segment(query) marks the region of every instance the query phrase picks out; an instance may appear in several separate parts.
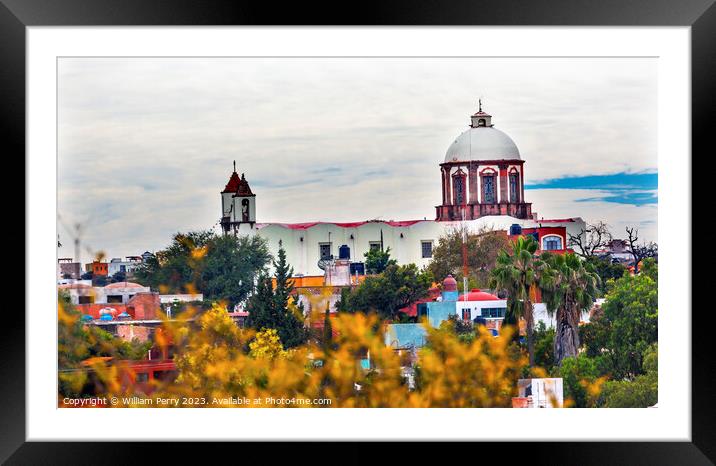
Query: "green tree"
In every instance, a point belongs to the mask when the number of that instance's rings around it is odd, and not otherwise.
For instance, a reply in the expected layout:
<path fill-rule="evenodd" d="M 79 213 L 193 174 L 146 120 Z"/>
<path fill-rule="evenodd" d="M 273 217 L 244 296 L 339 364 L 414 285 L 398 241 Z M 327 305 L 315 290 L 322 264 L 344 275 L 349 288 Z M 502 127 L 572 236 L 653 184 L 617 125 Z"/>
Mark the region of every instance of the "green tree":
<path fill-rule="evenodd" d="M 598 287 L 599 279 L 592 266 L 571 253 L 557 255 L 543 252 L 541 259 L 546 265 L 540 273 L 539 284 L 545 304 L 550 315 L 556 315 L 556 333 L 554 341 L 554 361 L 556 365 L 560 365 L 563 359 L 569 357 L 576 357 L 580 346 L 578 325 L 582 314 L 591 308 L 598 294 Z"/>
<path fill-rule="evenodd" d="M 123 282 L 127 281 L 127 277 L 125 272 L 119 271 L 112 275 L 110 282 L 111 281 L 112 283 Z"/>
<path fill-rule="evenodd" d="M 563 379 L 564 397 L 574 400 L 574 406 L 580 408 L 595 407 L 597 402 L 597 397 L 589 392 L 587 386 L 594 383 L 600 375 L 598 367 L 595 360 L 584 355 L 579 355 L 576 357 L 568 357 L 563 360 L 561 366 L 556 367 L 553 373 L 556 377 L 560 377 Z"/>
<path fill-rule="evenodd" d="M 467 240 L 468 281 L 471 288 L 481 288 L 489 286 L 490 272 L 494 267 L 500 250 L 508 248 L 509 240 L 503 231 L 494 231 L 485 227 L 475 232 L 464 232 Z M 436 280 L 441 281 L 448 275 L 454 275 L 460 288 L 462 286 L 463 270 L 463 257 L 462 253 L 463 229 L 454 229 L 438 239 L 438 245 L 434 248 L 429 268 Z"/>
<path fill-rule="evenodd" d="M 265 240 L 257 236 L 216 235 L 207 242 L 207 251 L 201 269 L 200 281 L 197 287 L 203 293 L 207 299 L 225 301 L 230 307 L 244 301 L 253 290 L 254 283 L 260 272 L 265 268 L 271 257 Z"/>
<path fill-rule="evenodd" d="M 390 249 L 389 247 L 384 251 L 379 248 L 373 248 L 364 254 L 366 271 L 369 274 L 378 274 L 383 272 L 388 266 L 397 264 L 396 260 L 390 258 Z"/>
<path fill-rule="evenodd" d="M 249 316 L 246 324 L 258 330 L 267 329 L 275 329 L 286 348 L 292 348 L 307 341 L 308 333 L 304 327 L 303 316 L 298 307 L 292 302 L 294 289 L 292 277 L 293 269 L 287 262 L 286 255 L 281 243 L 279 243 L 278 260 L 274 262 L 274 280 L 265 274 L 260 277 L 256 288 L 256 292 L 249 300 L 248 304 Z"/>
<path fill-rule="evenodd" d="M 534 336 L 535 338 L 535 364 L 540 367 L 547 369 L 551 368 L 555 365 L 554 356 L 554 347 L 555 329 L 552 327 L 547 327 L 543 320 L 537 323 Z"/>
<path fill-rule="evenodd" d="M 253 290 L 255 281 L 271 259 L 265 240 L 257 236 L 217 235 L 210 231 L 201 231 L 184 234 L 179 233 L 174 236 L 170 245 L 147 260 L 135 273 L 137 280 L 157 290 L 169 293 L 200 292 L 204 294 L 205 299 L 225 302 L 230 306 L 243 302 Z"/>
<path fill-rule="evenodd" d="M 104 275 L 97 275 L 92 277 L 93 286 L 101 287 L 106 286 L 109 282 L 110 281 L 108 277 Z"/>
<path fill-rule="evenodd" d="M 189 291 L 193 288 L 201 290 L 201 274 L 203 269 L 202 264 L 209 242 L 216 236 L 209 230 L 175 234 L 169 246 L 163 250 L 157 252 L 139 267 L 135 272 L 135 278 L 145 285 L 157 290 L 164 291 L 168 293 L 181 293 Z"/>
<path fill-rule="evenodd" d="M 340 297 L 336 304 L 336 310 L 339 312 L 349 312 L 348 305 L 348 300 L 351 292 L 351 288 L 346 286 L 341 288 Z"/>
<path fill-rule="evenodd" d="M 495 267 L 491 273 L 490 286 L 507 292 L 507 311 L 515 321 L 521 317 L 525 319 L 526 325 L 529 360 L 530 367 L 534 366 L 534 323 L 533 306 L 529 291 L 539 283 L 539 275 L 545 265 L 535 254 L 538 248 L 538 244 L 532 236 L 522 236 L 512 243 L 510 254 L 503 248 L 498 255 Z"/>
<path fill-rule="evenodd" d="M 375 311 L 382 319 L 397 320 L 400 309 L 409 305 L 426 296 L 432 283 L 432 274 L 426 270 L 419 270 L 415 264 L 403 265 L 399 266 L 394 264 L 388 266 L 383 273 L 373 276 L 369 276 L 357 287 L 346 295 L 345 304 L 341 304 L 349 311 L 354 312 L 359 311 L 366 312 Z"/>
<path fill-rule="evenodd" d="M 606 293 L 607 289 L 607 283 L 611 280 L 615 280 L 621 278 L 627 270 L 625 266 L 619 263 L 614 263 L 607 257 L 591 256 L 586 259 L 586 262 L 592 265 L 600 280 L 599 283 L 599 289 L 602 294 Z"/>
<path fill-rule="evenodd" d="M 611 283 L 600 312 L 584 329 L 582 333 L 586 338 L 585 343 L 587 354 L 602 355 L 608 359 L 612 378 L 616 380 L 631 379 L 638 375 L 646 373 L 643 367 L 643 355 L 646 349 L 658 340 L 658 272 L 655 262 L 650 259 L 645 259 L 640 275 L 627 275 Z"/>
<path fill-rule="evenodd" d="M 609 381 L 604 384 L 600 397 L 601 403 L 601 407 L 614 408 L 643 408 L 655 405 L 658 401 L 658 349 L 657 344 L 653 344 L 646 349 L 643 355 L 643 367 L 645 374 L 637 376 L 632 380 Z"/>
<path fill-rule="evenodd" d="M 322 344 L 324 351 L 328 351 L 332 348 L 333 333 L 331 321 L 330 316 L 330 304 L 328 304 L 326 308 L 324 316 L 323 329 L 323 333 Z"/>

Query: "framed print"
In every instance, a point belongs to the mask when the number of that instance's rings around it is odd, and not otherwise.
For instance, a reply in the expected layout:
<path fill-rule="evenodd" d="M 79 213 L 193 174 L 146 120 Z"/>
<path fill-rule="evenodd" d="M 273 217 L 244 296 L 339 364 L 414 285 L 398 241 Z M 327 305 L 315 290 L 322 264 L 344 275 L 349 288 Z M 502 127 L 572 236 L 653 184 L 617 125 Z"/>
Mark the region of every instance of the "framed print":
<path fill-rule="evenodd" d="M 691 292 L 707 276 L 692 269 L 692 249 L 703 242 L 702 209 L 692 208 L 691 186 L 708 186 L 703 149 L 712 119 L 714 6 L 708 1 L 688 1 L 675 12 L 666 2 L 595 5 L 570 2 L 458 2 L 447 7 L 397 2 L 363 6 L 346 20 L 296 5 L 277 12 L 253 4 L 179 2 L 174 6 L 105 2 L 3 2 L 4 117 L 9 150 L 26 160 L 26 303 L 24 327 L 16 317 L 8 326 L 4 356 L 3 459 L 18 464 L 95 458 L 129 459 L 127 441 L 431 441 L 510 442 L 527 458 L 586 463 L 710 464 L 714 457 L 713 391 L 705 309 Z M 360 443 L 342 450 L 360 452 Z"/>

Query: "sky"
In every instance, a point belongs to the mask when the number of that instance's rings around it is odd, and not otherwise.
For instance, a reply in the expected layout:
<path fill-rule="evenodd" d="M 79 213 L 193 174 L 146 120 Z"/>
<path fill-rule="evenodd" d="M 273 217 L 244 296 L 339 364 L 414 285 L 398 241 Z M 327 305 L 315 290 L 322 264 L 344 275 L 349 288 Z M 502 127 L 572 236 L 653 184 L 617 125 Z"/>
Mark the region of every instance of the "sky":
<path fill-rule="evenodd" d="M 525 197 L 540 218 L 583 217 L 587 222 L 606 221 L 616 237 L 624 237 L 625 226 L 637 226 L 641 239 L 657 242 L 657 66 L 654 58 L 60 58 L 58 65 L 58 204 L 59 257 L 73 257 L 71 225 L 82 223 L 82 262 L 90 261 L 90 251 L 104 251 L 111 259 L 164 248 L 176 232 L 212 228 L 220 218 L 220 194 L 229 178 L 234 160 L 257 196 L 257 222 L 286 222 L 432 219 L 441 200 L 440 169 L 448 147 L 469 124 L 480 97 L 495 126 L 513 139 L 525 161 Z"/>

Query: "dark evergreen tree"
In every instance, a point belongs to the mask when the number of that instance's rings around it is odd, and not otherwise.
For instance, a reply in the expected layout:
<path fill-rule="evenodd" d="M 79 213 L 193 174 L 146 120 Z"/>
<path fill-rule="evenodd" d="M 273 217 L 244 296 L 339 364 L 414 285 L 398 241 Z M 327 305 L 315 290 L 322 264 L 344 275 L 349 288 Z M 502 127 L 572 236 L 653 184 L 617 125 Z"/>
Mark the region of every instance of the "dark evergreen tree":
<path fill-rule="evenodd" d="M 248 305 L 249 315 L 246 324 L 258 330 L 265 328 L 274 328 L 278 333 L 284 348 L 289 348 L 297 346 L 307 341 L 308 333 L 304 327 L 302 306 L 294 306 L 290 304 L 294 288 L 292 277 L 293 269 L 287 262 L 286 255 L 281 243 L 279 243 L 278 260 L 274 262 L 274 281 L 268 276 L 262 276 L 257 285 L 256 292 L 251 298 Z"/>
<path fill-rule="evenodd" d="M 246 323 L 249 326 L 259 330 L 263 328 L 272 328 L 277 329 L 278 321 L 275 309 L 271 277 L 265 274 L 261 274 L 258 279 L 255 292 L 250 298 L 248 302 L 248 308 L 249 314 Z"/>
<path fill-rule="evenodd" d="M 322 342 L 323 344 L 324 350 L 329 351 L 332 346 L 332 327 L 330 319 L 330 304 L 327 304 L 324 317 L 323 334 L 323 338 Z"/>

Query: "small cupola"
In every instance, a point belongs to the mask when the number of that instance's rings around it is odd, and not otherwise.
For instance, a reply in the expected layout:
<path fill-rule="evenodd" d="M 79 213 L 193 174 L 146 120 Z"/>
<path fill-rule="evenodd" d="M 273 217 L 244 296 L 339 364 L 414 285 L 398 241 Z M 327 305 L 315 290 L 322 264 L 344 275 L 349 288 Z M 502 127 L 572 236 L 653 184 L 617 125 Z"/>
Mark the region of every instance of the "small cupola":
<path fill-rule="evenodd" d="M 482 111 L 482 107 L 481 98 L 479 101 L 479 108 L 477 112 L 471 116 L 471 122 L 470 127 L 474 128 L 485 127 L 492 127 L 493 125 L 491 121 L 492 116 Z"/>

